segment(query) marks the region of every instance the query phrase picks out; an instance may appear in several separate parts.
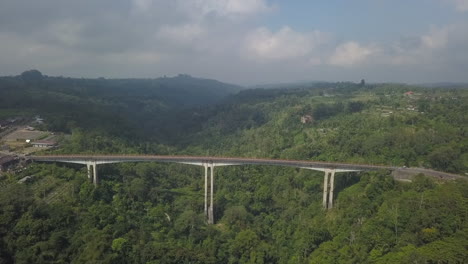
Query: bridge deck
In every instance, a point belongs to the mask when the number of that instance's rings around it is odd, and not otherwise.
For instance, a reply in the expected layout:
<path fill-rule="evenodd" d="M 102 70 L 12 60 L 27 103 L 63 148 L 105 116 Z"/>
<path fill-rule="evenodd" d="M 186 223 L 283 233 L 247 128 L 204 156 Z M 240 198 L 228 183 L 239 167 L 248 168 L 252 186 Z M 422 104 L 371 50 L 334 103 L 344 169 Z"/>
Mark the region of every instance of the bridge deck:
<path fill-rule="evenodd" d="M 394 170 L 399 167 L 364 164 L 357 164 L 333 162 L 296 160 L 273 159 L 253 158 L 231 157 L 188 156 L 176 156 L 154 155 L 48 155 L 46 156 L 28 156 L 32 160 L 40 161 L 63 162 L 77 163 L 93 161 L 109 163 L 128 162 L 141 162 L 148 161 L 182 163 L 190 163 L 194 164 L 201 163 L 210 163 L 226 165 L 269 165 L 305 168 L 333 169 L 352 170 L 377 170 L 381 169 Z"/>

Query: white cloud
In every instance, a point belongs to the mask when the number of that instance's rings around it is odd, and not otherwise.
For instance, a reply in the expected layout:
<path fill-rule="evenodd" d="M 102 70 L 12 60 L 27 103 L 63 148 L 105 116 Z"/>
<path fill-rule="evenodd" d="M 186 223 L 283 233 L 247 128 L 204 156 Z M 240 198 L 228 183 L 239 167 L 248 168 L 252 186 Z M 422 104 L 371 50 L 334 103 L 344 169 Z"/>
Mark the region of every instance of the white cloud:
<path fill-rule="evenodd" d="M 450 28 L 448 27 L 444 27 L 446 28 L 432 28 L 429 33 L 421 37 L 422 47 L 425 48 L 435 49 L 438 48 L 442 48 L 446 46 L 448 41 L 448 36 Z"/>
<path fill-rule="evenodd" d="M 101 57 L 101 60 L 108 63 L 114 63 L 127 64 L 129 63 L 134 65 L 149 64 L 153 64 L 158 62 L 161 60 L 161 56 L 158 53 L 150 51 L 145 51 L 141 52 L 135 51 L 130 52 L 106 54 Z"/>
<path fill-rule="evenodd" d="M 375 45 L 367 46 L 363 46 L 356 42 L 352 41 L 340 45 L 336 48 L 334 52 L 329 59 L 329 64 L 337 66 L 351 66 L 357 64 L 359 64 L 363 62 L 378 51 L 378 49 Z"/>
<path fill-rule="evenodd" d="M 309 64 L 309 65 L 313 66 L 317 66 L 322 64 L 323 62 L 321 58 L 317 57 L 311 57 L 308 62 Z"/>
<path fill-rule="evenodd" d="M 216 18 L 222 18 L 232 20 L 237 20 L 255 16 L 255 15 L 273 10 L 273 7 L 268 4 L 266 0 L 173 0 L 176 4 L 176 9 L 186 14 L 191 20 L 200 21 L 209 18 L 209 19 Z"/>
<path fill-rule="evenodd" d="M 47 27 L 48 35 L 53 39 L 64 45 L 69 46 L 73 46 L 79 44 L 82 40 L 80 35 L 84 31 L 85 25 L 78 21 L 68 20 L 57 22 Z"/>
<path fill-rule="evenodd" d="M 8 33 L 0 32 L 0 43 L 2 43 L 2 47 L 0 50 L 0 56 L 2 59 L 2 63 L 0 64 L 0 68 L 5 67 L 7 71 L 15 70 L 17 73 L 29 68 L 48 69 L 58 69 L 72 65 L 81 59 L 84 54 L 77 51 L 70 52 L 70 50 L 64 47 L 56 45 L 51 45 L 46 43 L 42 43 L 30 38 Z"/>
<path fill-rule="evenodd" d="M 136 11 L 144 12 L 145 11 L 149 10 L 152 5 L 153 1 L 151 0 L 133 0 L 133 6 Z"/>
<path fill-rule="evenodd" d="M 194 0 L 194 4 L 201 11 L 204 16 L 211 13 L 215 13 L 222 16 L 239 15 L 249 15 L 264 12 L 270 9 L 268 5 L 265 0 Z"/>
<path fill-rule="evenodd" d="M 275 10 L 274 2 L 284 4 L 281 0 L 138 0 L 122 1 L 102 0 L 61 1 L 51 0 L 31 1 L 25 0 L 4 0 L 0 9 L 0 74 L 15 74 L 29 68 L 37 68 L 50 75 L 95 76 L 125 76 L 144 77 L 183 72 L 237 82 L 266 81 L 304 79 L 355 79 L 363 73 L 380 75 L 381 80 L 403 80 L 420 78 L 447 79 L 453 76 L 466 81 L 466 69 L 468 65 L 468 24 L 458 16 L 449 21 L 458 20 L 460 24 L 434 27 L 424 32 L 414 32 L 400 39 L 388 40 L 391 34 L 382 39 L 379 34 L 369 42 L 333 39 L 333 32 L 309 31 L 286 26 L 276 29 L 261 27 L 264 16 Z M 468 11 L 468 0 L 440 0 L 460 11 Z M 30 13 L 19 21 L 17 17 L 26 10 L 41 10 Z M 394 24 L 394 29 L 398 30 L 401 25 Z"/>
<path fill-rule="evenodd" d="M 468 0 L 443 0 L 449 2 L 453 5 L 454 5 L 457 11 L 464 12 L 468 11 Z"/>
<path fill-rule="evenodd" d="M 275 33 L 265 28 L 259 28 L 250 33 L 247 37 L 246 44 L 246 48 L 249 56 L 254 56 L 258 58 L 265 59 L 281 60 L 307 56 L 317 47 L 326 41 L 327 37 L 326 34 L 316 31 L 308 33 L 303 33 L 295 31 L 288 27 L 284 27 Z"/>
<path fill-rule="evenodd" d="M 181 44 L 185 44 L 189 43 L 193 41 L 197 38 L 203 35 L 205 31 L 200 25 L 196 24 L 186 24 L 180 25 L 175 26 L 171 25 L 165 25 L 160 28 L 157 34 L 158 37 L 162 39 L 167 40 L 174 43 Z"/>
<path fill-rule="evenodd" d="M 415 45 L 407 47 L 401 43 L 395 43 L 390 51 L 387 51 L 388 61 L 393 64 L 402 65 L 406 64 L 411 65 L 419 64 L 423 65 L 434 64 L 440 64 L 440 60 L 445 59 L 452 58 L 451 54 L 456 50 L 459 55 L 456 57 L 460 58 L 461 54 L 468 52 L 466 44 L 468 40 L 465 33 L 468 29 L 466 25 L 454 25 L 456 24 L 438 28 L 433 26 L 428 33 L 422 35 L 416 38 L 417 41 Z"/>

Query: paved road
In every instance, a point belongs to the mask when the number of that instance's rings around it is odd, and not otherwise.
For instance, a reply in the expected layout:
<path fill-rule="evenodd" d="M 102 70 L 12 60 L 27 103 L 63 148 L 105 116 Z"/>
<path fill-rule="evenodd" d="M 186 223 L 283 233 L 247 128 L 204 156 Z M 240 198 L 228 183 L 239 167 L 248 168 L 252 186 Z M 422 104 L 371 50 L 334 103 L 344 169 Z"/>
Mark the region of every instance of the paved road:
<path fill-rule="evenodd" d="M 80 163 L 77 161 L 93 161 L 105 163 L 128 162 L 141 162 L 146 161 L 167 162 L 196 164 L 205 163 L 213 163 L 219 165 L 267 165 L 284 166 L 300 168 L 312 168 L 321 170 L 326 169 L 346 170 L 351 171 L 390 170 L 406 174 L 414 175 L 420 173 L 439 178 L 448 179 L 467 178 L 462 176 L 449 173 L 419 168 L 405 168 L 380 165 L 360 164 L 333 162 L 294 160 L 274 159 L 231 157 L 195 156 L 176 156 L 154 155 L 49 155 L 45 156 L 29 156 L 30 159 L 38 161 L 64 162 L 75 163 Z"/>

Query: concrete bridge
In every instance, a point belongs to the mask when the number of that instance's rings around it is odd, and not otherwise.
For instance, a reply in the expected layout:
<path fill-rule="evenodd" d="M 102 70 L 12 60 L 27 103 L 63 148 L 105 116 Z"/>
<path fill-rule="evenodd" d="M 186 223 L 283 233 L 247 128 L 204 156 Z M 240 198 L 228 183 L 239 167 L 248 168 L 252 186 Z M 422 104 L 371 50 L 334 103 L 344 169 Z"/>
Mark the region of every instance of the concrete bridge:
<path fill-rule="evenodd" d="M 56 162 L 82 164 L 87 166 L 88 176 L 96 186 L 98 183 L 98 173 L 97 166 L 101 164 L 106 164 L 126 162 L 158 162 L 175 163 L 195 165 L 204 167 L 205 171 L 204 177 L 205 183 L 204 193 L 205 197 L 204 212 L 209 224 L 214 224 L 213 208 L 214 204 L 213 200 L 214 186 L 214 168 L 221 166 L 248 165 L 264 165 L 283 166 L 299 168 L 320 171 L 324 172 L 323 208 L 328 209 L 333 208 L 334 174 L 340 172 L 349 172 L 379 170 L 391 170 L 393 171 L 404 170 L 408 172 L 420 173 L 422 169 L 409 169 L 397 167 L 362 164 L 314 161 L 267 159 L 223 157 L 185 156 L 140 155 L 49 155 L 45 156 L 29 156 L 28 158 L 34 161 L 45 162 Z M 424 170 L 425 174 L 435 173 L 435 177 L 450 177 L 455 178 L 460 176 L 437 171 Z M 208 189 L 210 199 L 208 204 Z"/>

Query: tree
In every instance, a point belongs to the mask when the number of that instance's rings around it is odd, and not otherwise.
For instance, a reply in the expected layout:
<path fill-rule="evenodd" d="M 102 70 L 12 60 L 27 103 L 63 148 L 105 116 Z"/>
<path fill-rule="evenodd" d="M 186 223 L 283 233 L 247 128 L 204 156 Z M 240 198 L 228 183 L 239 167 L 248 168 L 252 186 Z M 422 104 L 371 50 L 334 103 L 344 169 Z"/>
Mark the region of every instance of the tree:
<path fill-rule="evenodd" d="M 429 154 L 429 161 L 434 168 L 439 169 L 445 171 L 457 171 L 458 169 L 459 164 L 457 162 L 460 155 L 460 153 L 455 149 L 450 146 L 443 146 L 436 149 Z"/>
<path fill-rule="evenodd" d="M 41 81 L 43 78 L 43 76 L 41 72 L 37 70 L 33 69 L 34 70 L 29 70 L 22 73 L 21 74 L 21 78 L 25 81 Z"/>

